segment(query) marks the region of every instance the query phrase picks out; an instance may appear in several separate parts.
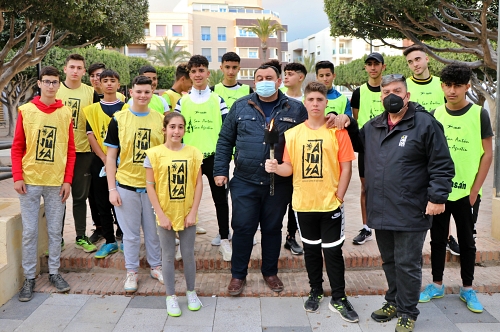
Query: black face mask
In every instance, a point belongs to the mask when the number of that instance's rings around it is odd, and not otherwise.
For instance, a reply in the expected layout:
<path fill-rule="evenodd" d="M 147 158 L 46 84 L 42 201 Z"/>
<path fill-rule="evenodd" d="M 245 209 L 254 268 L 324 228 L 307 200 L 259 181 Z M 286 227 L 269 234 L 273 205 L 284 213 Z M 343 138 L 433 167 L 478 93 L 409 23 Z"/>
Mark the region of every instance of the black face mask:
<path fill-rule="evenodd" d="M 396 113 L 400 112 L 403 107 L 405 106 L 403 98 L 400 97 L 392 93 L 390 94 L 384 98 L 383 103 L 384 108 L 387 112 L 392 113 Z"/>

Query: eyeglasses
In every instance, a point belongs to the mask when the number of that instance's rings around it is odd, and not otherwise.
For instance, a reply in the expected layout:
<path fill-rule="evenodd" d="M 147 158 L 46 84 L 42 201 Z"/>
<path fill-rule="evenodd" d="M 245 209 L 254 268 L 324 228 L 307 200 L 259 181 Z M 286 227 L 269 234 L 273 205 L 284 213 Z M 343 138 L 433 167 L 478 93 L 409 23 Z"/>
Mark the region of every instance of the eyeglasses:
<path fill-rule="evenodd" d="M 44 86 L 50 87 L 50 85 L 54 86 L 55 87 L 59 86 L 60 82 L 56 80 L 54 81 L 47 80 L 43 80 L 41 81 Z"/>

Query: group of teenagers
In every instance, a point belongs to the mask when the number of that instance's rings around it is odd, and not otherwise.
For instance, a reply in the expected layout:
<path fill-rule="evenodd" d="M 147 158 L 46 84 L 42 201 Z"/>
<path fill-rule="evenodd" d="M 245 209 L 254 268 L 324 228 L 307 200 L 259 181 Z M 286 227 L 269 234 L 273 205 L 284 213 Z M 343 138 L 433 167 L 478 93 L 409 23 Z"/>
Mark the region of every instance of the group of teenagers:
<path fill-rule="evenodd" d="M 484 311 L 472 288 L 475 258 L 475 229 L 482 187 L 492 160 L 492 131 L 488 111 L 466 100 L 472 70 L 456 62 L 445 67 L 438 78 L 429 73 L 426 49 L 415 44 L 403 51 L 413 77 L 396 74 L 384 75 L 385 66 L 382 54 L 370 53 L 364 62 L 369 81 L 354 91 L 351 101 L 334 88 L 334 65 L 327 60 L 316 63 L 316 79 L 301 89 L 308 70 L 300 63 L 288 63 L 283 69 L 276 59 L 262 64 L 254 72 L 254 88 L 236 81 L 241 62 L 237 53 L 229 52 L 222 57 L 223 82 L 209 88 L 209 61 L 199 54 L 177 67 L 175 84 L 161 97 L 154 94 L 157 78 L 153 67 L 145 66 L 133 80 L 128 103 L 116 90 L 120 89 L 119 74 L 102 66 L 94 88 L 81 83 L 86 61 L 76 53 L 66 59 L 64 83 L 56 67 L 43 67 L 38 82 L 41 94 L 20 108 L 12 149 L 14 188 L 19 193 L 23 226 L 23 268 L 26 279 L 19 295 L 19 301 L 29 301 L 33 296 L 37 255 L 38 216 L 40 197 L 44 198 L 49 238 L 49 280 L 60 293 L 71 288 L 58 272 L 66 200 L 72 190 L 77 246 L 90 253 L 98 248 L 85 234 L 85 223 L 80 223 L 89 189 L 98 212 L 96 226 L 105 240 L 94 257 L 103 258 L 120 250 L 124 252 L 126 269 L 125 292 L 137 291 L 141 226 L 152 277 L 165 284 L 167 312 L 169 316 L 181 316 L 181 309 L 175 291 L 176 242 L 180 242 L 178 254 L 182 253 L 188 310 L 197 311 L 202 305 L 196 294 L 194 249 L 198 210 L 202 194 L 202 174 L 207 176 L 215 206 L 219 233 L 213 241 L 225 261 L 231 261 L 231 279 L 227 290 L 232 297 L 243 293 L 256 231 L 260 228 L 262 253 L 261 271 L 266 284 L 277 293 L 285 288 L 277 273 L 282 237 L 282 223 L 288 207 L 288 232 L 284 246 L 294 254 L 303 254 L 311 290 L 303 308 L 309 312 L 317 312 L 323 299 L 323 263 L 332 289 L 329 308 L 350 323 L 360 319 L 346 296 L 342 247 L 345 240 L 344 198 L 351 178 L 355 150 L 358 154 L 358 167 L 362 185 L 361 200 L 363 228 L 353 242 L 361 245 L 375 234 L 389 288 L 383 306 L 370 316 L 380 323 L 397 317 L 396 331 L 412 331 L 419 312 L 416 304 L 444 296 L 443 275 L 451 214 L 455 221 L 461 261 L 461 298 L 472 312 Z M 433 282 L 422 291 L 422 247 L 430 228 Z M 278 129 L 278 143 L 268 143 L 266 131 Z M 113 224 L 116 220 L 123 235 L 122 245 L 118 245 Z M 228 196 L 231 192 L 232 212 L 230 234 Z M 303 248 L 294 239 L 298 229 Z M 230 164 L 234 162 L 234 171 L 230 180 Z"/>

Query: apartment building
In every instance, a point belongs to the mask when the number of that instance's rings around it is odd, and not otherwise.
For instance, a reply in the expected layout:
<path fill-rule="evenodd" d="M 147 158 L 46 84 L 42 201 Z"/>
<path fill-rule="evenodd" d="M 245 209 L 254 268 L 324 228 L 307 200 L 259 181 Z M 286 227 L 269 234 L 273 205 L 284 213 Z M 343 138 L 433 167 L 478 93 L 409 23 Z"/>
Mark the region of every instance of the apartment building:
<path fill-rule="evenodd" d="M 383 45 L 375 41 L 373 47 L 362 39 L 343 36 L 335 37 L 330 37 L 330 28 L 328 27 L 318 32 L 303 39 L 298 39 L 288 43 L 288 48 L 287 59 L 289 62 L 302 61 L 305 56 L 314 57 L 316 61 L 327 60 L 331 61 L 335 65 L 346 64 L 356 59 L 358 59 L 372 52 L 384 53 L 386 55 L 402 55 L 402 51 Z M 398 46 L 403 46 L 403 40 L 389 40 L 388 42 Z"/>
<path fill-rule="evenodd" d="M 179 39 L 179 47 L 193 54 L 200 54 L 207 57 L 210 69 L 219 69 L 222 54 L 231 51 L 236 52 L 242 58 L 239 80 L 244 83 L 250 83 L 253 79 L 254 70 L 265 60 L 260 46 L 261 42 L 255 34 L 249 32 L 243 29 L 257 23 L 257 18 L 270 17 L 272 23 L 276 22 L 281 23 L 278 13 L 262 8 L 262 0 L 149 0 L 149 19 L 145 26 L 145 35 L 144 42 L 140 44 L 131 44 L 126 46 L 125 53 L 131 56 L 147 57 L 147 51 L 155 49 L 164 37 L 173 40 Z M 285 30 L 269 38 L 266 59 L 277 59 L 286 63 L 288 47 L 286 36 L 287 25 L 282 25 Z"/>

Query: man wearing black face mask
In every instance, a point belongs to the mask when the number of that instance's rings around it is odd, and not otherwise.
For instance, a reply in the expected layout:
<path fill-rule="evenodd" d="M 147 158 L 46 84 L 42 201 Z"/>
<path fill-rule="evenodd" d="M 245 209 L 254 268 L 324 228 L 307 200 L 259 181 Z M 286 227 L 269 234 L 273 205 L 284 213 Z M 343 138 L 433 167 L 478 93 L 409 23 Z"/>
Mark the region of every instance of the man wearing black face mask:
<path fill-rule="evenodd" d="M 426 234 L 431 226 L 433 216 L 444 212 L 445 203 L 451 190 L 451 181 L 454 175 L 454 167 L 441 124 L 418 104 L 409 101 L 410 96 L 403 75 L 394 74 L 383 76 L 381 84 L 381 100 L 385 110 L 382 114 L 368 121 L 359 131 L 354 119 L 350 119 L 350 124 L 348 128 L 355 151 L 365 152 L 365 176 L 366 202 L 369 227 L 375 229 L 376 238 L 389 288 L 385 297 L 386 302 L 381 309 L 374 311 L 370 317 L 379 322 L 386 322 L 398 315 L 396 331 L 412 331 L 419 312 L 417 308 L 422 276 L 422 250 Z"/>

